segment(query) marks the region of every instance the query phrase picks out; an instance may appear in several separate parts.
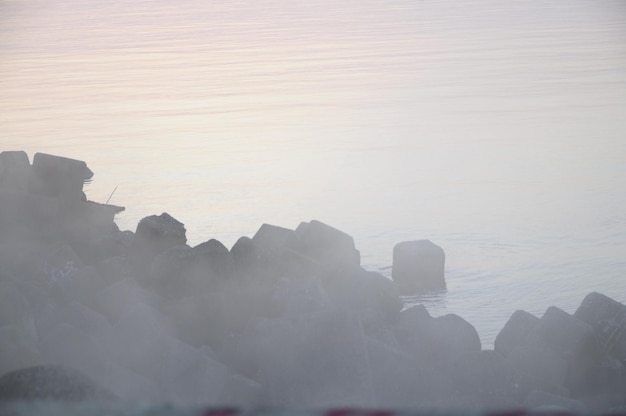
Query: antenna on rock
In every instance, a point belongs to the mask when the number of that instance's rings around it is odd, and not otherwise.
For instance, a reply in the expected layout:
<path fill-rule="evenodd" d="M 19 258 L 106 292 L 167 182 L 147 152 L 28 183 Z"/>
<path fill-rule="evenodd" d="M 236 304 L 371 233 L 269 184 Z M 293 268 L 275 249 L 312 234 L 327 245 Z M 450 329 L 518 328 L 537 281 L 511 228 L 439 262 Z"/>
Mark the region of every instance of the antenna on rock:
<path fill-rule="evenodd" d="M 116 186 L 105 203 L 105 205 L 108 204 L 111 199 L 113 195 L 117 189 L 119 185 L 116 185 Z"/>

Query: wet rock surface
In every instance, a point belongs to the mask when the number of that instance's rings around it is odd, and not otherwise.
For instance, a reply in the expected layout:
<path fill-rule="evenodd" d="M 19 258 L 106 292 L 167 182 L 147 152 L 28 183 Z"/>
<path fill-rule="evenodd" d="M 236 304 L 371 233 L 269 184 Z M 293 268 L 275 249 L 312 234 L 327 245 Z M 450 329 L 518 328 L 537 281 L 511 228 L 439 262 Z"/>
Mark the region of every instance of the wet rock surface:
<path fill-rule="evenodd" d="M 455 314 L 433 317 L 422 304 L 404 310 L 399 294 L 406 282 L 432 288 L 445 287 L 442 249 L 429 242 L 400 243 L 394 250 L 394 281 L 362 267 L 352 236 L 319 221 L 304 222 L 294 230 L 264 223 L 252 238 L 241 237 L 230 250 L 214 238 L 193 248 L 187 245 L 185 225 L 167 213 L 143 218 L 135 232 L 118 230 L 112 218 L 121 208 L 85 201 L 82 185 L 92 174 L 84 162 L 48 155 L 36 156 L 36 168 L 24 152 L 4 152 L 0 154 L 0 393 L 2 400 L 52 398 L 75 400 L 102 399 L 165 401 L 179 405 L 320 407 L 335 406 L 480 409 L 489 408 L 563 409 L 569 411 L 609 411 L 626 405 L 626 306 L 604 295 L 593 293 L 586 297 L 573 315 L 552 306 L 540 317 L 516 310 L 495 340 L 495 350 L 485 350 L 473 325 Z"/>
<path fill-rule="evenodd" d="M 0 376 L 0 400 L 37 400 L 48 399 L 73 401 L 80 400 L 113 400 L 115 396 L 98 385 L 85 375 L 73 369 L 63 366 L 42 365 L 13 371 Z"/>

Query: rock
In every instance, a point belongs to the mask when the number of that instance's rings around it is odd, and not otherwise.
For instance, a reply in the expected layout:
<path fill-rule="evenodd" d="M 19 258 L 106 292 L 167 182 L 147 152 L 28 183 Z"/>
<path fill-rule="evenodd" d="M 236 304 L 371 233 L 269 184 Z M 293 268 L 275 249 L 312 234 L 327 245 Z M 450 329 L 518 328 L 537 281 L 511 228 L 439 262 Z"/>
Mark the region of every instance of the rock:
<path fill-rule="evenodd" d="M 340 268 L 322 283 L 330 299 L 334 300 L 337 305 L 341 305 L 366 314 L 373 313 L 381 317 L 381 324 L 386 325 L 396 320 L 402 308 L 403 304 L 398 294 L 396 285 L 390 280 L 376 272 L 367 271 L 359 266 L 349 264 Z"/>
<path fill-rule="evenodd" d="M 334 269 L 337 265 L 348 264 L 360 265 L 360 253 L 355 247 L 354 241 L 352 237 L 346 233 L 321 222 L 316 220 L 308 222 L 302 222 L 295 231 L 299 241 L 298 250 L 302 252 L 303 254 L 316 260 L 327 267 Z"/>
<path fill-rule="evenodd" d="M 259 407 L 267 404 L 267 399 L 262 387 L 260 384 L 250 379 L 237 374 L 230 374 L 227 378 L 220 394 L 218 404 L 221 405 L 239 407 Z"/>
<path fill-rule="evenodd" d="M 269 283 L 283 278 L 288 279 L 298 279 L 312 277 L 320 270 L 322 265 L 315 260 L 302 254 L 301 244 L 295 231 L 281 227 L 267 224 L 263 224 L 251 240 L 252 245 L 245 240 L 238 241 L 239 246 L 247 243 L 248 249 L 256 251 L 257 261 L 257 268 L 252 272 L 258 274 L 255 279 L 261 278 Z"/>
<path fill-rule="evenodd" d="M 529 391 L 530 386 L 526 379 L 510 365 L 504 357 L 492 350 L 485 350 L 471 352 L 461 355 L 445 368 L 449 379 L 455 383 L 455 395 L 475 397 L 475 401 L 482 408 L 492 408 L 506 404 L 507 408 L 519 407 L 521 401 Z"/>
<path fill-rule="evenodd" d="M 276 306 L 277 315 L 285 317 L 292 317 L 314 313 L 326 307 L 330 302 L 327 293 L 321 286 L 320 282 L 315 279 L 302 279 L 298 280 L 284 280 L 280 282 L 271 299 L 271 303 Z"/>
<path fill-rule="evenodd" d="M 574 314 L 575 317 L 592 326 L 595 335 L 598 340 L 603 353 L 622 361 L 626 363 L 626 306 L 604 295 L 597 293 L 588 294 Z"/>
<path fill-rule="evenodd" d="M 146 304 L 137 302 L 127 306 L 117 322 L 113 326 L 114 334 L 112 338 L 117 343 L 107 349 L 114 355 L 114 361 L 119 364 L 151 379 L 157 379 L 160 371 L 159 367 L 167 353 L 168 347 L 174 340 L 165 324 L 165 320 L 162 314 L 156 309 Z"/>
<path fill-rule="evenodd" d="M 85 162 L 73 159 L 41 153 L 36 153 L 33 159 L 33 170 L 39 183 L 37 193 L 65 200 L 82 201 L 87 200 L 82 189 L 84 183 L 92 178 L 93 173 L 87 166 Z"/>
<path fill-rule="evenodd" d="M 235 318 L 224 315 L 222 308 L 223 304 L 222 295 L 206 293 L 202 294 L 199 293 L 194 295 L 172 300 L 165 305 L 164 312 L 177 337 L 184 342 L 195 347 L 207 345 L 217 349 L 225 339 L 228 334 L 228 328 L 227 323 L 232 322 Z"/>
<path fill-rule="evenodd" d="M 18 288 L 8 277 L 0 276 L 0 374 L 25 366 L 33 365 L 39 363 L 41 359 L 38 348 L 38 339 L 32 311 L 27 301 Z"/>
<path fill-rule="evenodd" d="M 509 319 L 503 328 L 496 337 L 494 344 L 494 349 L 505 357 L 517 346 L 523 345 L 528 334 L 541 320 L 530 313 L 517 309 Z"/>
<path fill-rule="evenodd" d="M 52 285 L 50 292 L 59 302 L 64 303 L 74 300 L 86 304 L 91 304 L 93 297 L 106 287 L 106 283 L 95 268 L 91 266 L 86 266 L 69 274 L 58 280 Z"/>
<path fill-rule="evenodd" d="M 544 411 L 556 414 L 574 412 L 580 414 L 584 414 L 587 410 L 581 402 L 577 400 L 540 391 L 534 390 L 527 397 L 523 403 L 524 407 L 533 411 Z"/>
<path fill-rule="evenodd" d="M 163 300 L 159 296 L 143 288 L 132 277 L 119 281 L 101 290 L 93 297 L 91 302 L 88 306 L 104 315 L 113 324 L 119 321 L 123 315 L 132 311 L 133 305 L 138 304 L 145 304 L 157 309 Z"/>
<path fill-rule="evenodd" d="M 115 399 L 114 395 L 103 388 L 81 372 L 65 366 L 51 365 L 42 365 L 17 370 L 4 374 L 0 379 L 0 400 L 41 400 L 45 399 L 62 400 L 106 400 Z"/>
<path fill-rule="evenodd" d="M 548 348 L 562 357 L 567 362 L 568 370 L 566 386 L 577 384 L 588 368 L 598 361 L 600 351 L 592 327 L 588 324 L 580 320 L 556 307 L 552 306 L 548 308 L 538 324 L 528 334 L 526 343 L 531 346 L 539 348 Z"/>
<path fill-rule="evenodd" d="M 563 391 L 563 385 L 567 377 L 568 365 L 564 358 L 557 353 L 548 348 L 542 348 L 537 346 L 527 345 L 518 345 L 510 351 L 506 358 L 509 363 L 520 373 L 526 375 L 537 382 L 536 388 L 548 392 L 554 393 Z"/>
<path fill-rule="evenodd" d="M 157 256 L 152 263 L 150 277 L 146 284 L 156 292 L 165 298 L 172 299 L 220 291 L 233 274 L 233 257 L 226 247 L 217 240 L 211 240 L 193 248 L 183 245 L 174 246 L 166 250 Z"/>
<path fill-rule="evenodd" d="M 392 279 L 406 292 L 412 292 L 424 290 L 437 290 L 446 288 L 444 273 L 445 255 L 443 249 L 428 240 L 419 240 L 397 243 L 393 250 Z"/>
<path fill-rule="evenodd" d="M 431 317 L 422 305 L 418 305 L 401 312 L 397 329 L 399 342 L 406 352 L 413 356 L 421 363 L 428 366 L 436 366 L 442 363 L 453 360 L 467 353 L 481 351 L 480 339 L 474 327 L 458 315 L 450 314 L 435 318 Z"/>
<path fill-rule="evenodd" d="M 0 326 L 0 374 L 21 368 L 36 365 L 42 363 L 42 358 L 38 348 L 38 338 L 35 330 L 32 324 L 24 323 L 26 324 L 17 324 Z"/>
<path fill-rule="evenodd" d="M 0 243 L 13 243 L 17 241 L 30 241 L 45 237 L 49 238 L 56 231 L 55 222 L 57 222 L 62 210 L 61 204 L 54 198 L 47 197 L 13 190 L 9 189 L 7 190 L 0 188 L 0 230 Z"/>
<path fill-rule="evenodd" d="M 102 373 L 93 376 L 96 382 L 97 382 L 121 400 L 132 401 L 158 401 L 162 400 L 161 391 L 159 384 L 149 378 L 116 363 L 108 360 L 104 365 Z"/>
<path fill-rule="evenodd" d="M 280 252 L 286 248 L 290 248 L 292 249 L 298 245 L 298 238 L 295 231 L 285 228 L 268 224 L 263 224 L 255 234 L 252 239 L 253 242 L 264 250 L 272 252 Z"/>
<path fill-rule="evenodd" d="M 307 406 L 341 402 L 351 397 L 361 397 L 367 381 L 368 368 L 363 333 L 358 324 L 346 311 L 336 308 L 328 308 L 311 315 L 289 318 L 261 319 L 255 324 L 237 346 L 241 359 L 249 362 L 243 366 L 248 368 L 256 366 L 257 379 L 268 391 L 270 403 L 276 406 Z"/>
<path fill-rule="evenodd" d="M 164 389 L 162 399 L 176 404 L 193 405 L 214 405 L 221 404 L 219 400 L 230 377 L 230 372 L 228 368 L 222 364 L 207 357 L 198 357 L 188 366 L 182 369 L 170 379 L 168 384 Z"/>
<path fill-rule="evenodd" d="M 44 324 L 51 327 L 57 324 L 66 323 L 81 331 L 86 335 L 92 338 L 97 344 L 106 346 L 113 337 L 113 327 L 105 316 L 77 301 L 72 301 L 58 309 L 53 319 L 57 322 L 47 320 Z"/>
<path fill-rule="evenodd" d="M 42 267 L 46 280 L 46 286 L 51 287 L 62 284 L 66 280 L 74 276 L 83 265 L 80 259 L 70 245 L 64 244 L 56 247 L 44 258 Z"/>
<path fill-rule="evenodd" d="M 15 191 L 28 192 L 32 180 L 31 176 L 32 174 L 31 167 L 28 156 L 25 151 L 4 151 L 0 153 L 0 188 L 5 190 L 9 189 Z"/>
<path fill-rule="evenodd" d="M 127 257 L 119 255 L 111 257 L 98 262 L 95 266 L 106 286 L 111 285 L 119 281 L 127 279 L 132 279 L 132 266 Z"/>
<path fill-rule="evenodd" d="M 374 408 L 403 409 L 416 408 L 430 408 L 439 401 L 451 396 L 454 392 L 452 388 L 451 379 L 447 380 L 440 372 L 422 365 L 409 355 L 391 346 L 366 336 L 365 342 L 366 346 L 369 384 L 365 388 L 366 395 L 361 403 L 354 404 Z M 338 403 L 338 405 L 345 405 L 351 403 Z"/>
<path fill-rule="evenodd" d="M 183 224 L 168 214 L 163 212 L 160 216 L 153 215 L 143 218 L 138 224 L 136 229 L 133 247 L 143 252 L 148 252 L 153 254 L 157 254 L 177 245 L 185 245 L 187 240 L 186 237 L 186 230 Z"/>
<path fill-rule="evenodd" d="M 219 241 L 215 239 L 211 239 L 194 247 L 193 248 L 193 254 L 198 257 L 198 262 L 210 268 L 212 274 L 223 280 L 229 279 L 233 275 L 234 263 L 233 256 L 225 246 Z"/>
<path fill-rule="evenodd" d="M 609 356 L 604 356 L 600 362 L 589 368 L 572 388 L 573 392 L 578 396 L 582 396 L 587 397 L 592 396 L 607 395 L 625 398 L 621 404 L 626 404 L 626 363 Z"/>
<path fill-rule="evenodd" d="M 84 332 L 67 323 L 63 323 L 49 327 L 39 327 L 40 348 L 43 360 L 42 362 L 60 364 L 74 368 L 91 377 L 104 372 L 105 359 L 109 352 L 106 348 L 107 346 L 100 343 Z"/>

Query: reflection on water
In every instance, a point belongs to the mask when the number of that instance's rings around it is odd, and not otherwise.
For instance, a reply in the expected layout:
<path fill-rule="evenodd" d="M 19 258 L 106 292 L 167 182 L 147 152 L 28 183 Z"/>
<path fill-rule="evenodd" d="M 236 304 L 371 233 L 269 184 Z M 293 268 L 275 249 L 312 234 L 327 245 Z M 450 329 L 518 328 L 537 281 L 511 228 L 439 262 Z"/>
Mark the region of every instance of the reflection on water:
<path fill-rule="evenodd" d="M 177 4 L 167 1 L 100 2 L 79 0 L 0 0 L 0 138 L 3 148 L 50 152 L 86 160 L 97 176 L 87 190 L 89 198 L 102 202 L 118 187 L 111 202 L 128 207 L 118 220 L 120 227 L 133 229 L 140 218 L 166 210 L 186 224 L 191 244 L 216 237 L 230 247 L 240 235 L 252 235 L 264 221 L 293 228 L 301 221 L 316 218 L 341 228 L 355 237 L 367 268 L 378 269 L 390 266 L 393 244 L 405 240 L 430 238 L 447 251 L 448 294 L 415 300 L 426 302 L 434 315 L 454 311 L 476 325 L 487 344 L 517 307 L 539 314 L 552 303 L 571 311 L 589 290 L 602 291 L 626 302 L 623 285 L 626 245 L 625 193 L 626 185 L 626 42 L 626 12 L 623 1 L 560 0 L 545 3 L 480 0 L 457 2 L 391 0 L 221 2 L 192 0 Z"/>

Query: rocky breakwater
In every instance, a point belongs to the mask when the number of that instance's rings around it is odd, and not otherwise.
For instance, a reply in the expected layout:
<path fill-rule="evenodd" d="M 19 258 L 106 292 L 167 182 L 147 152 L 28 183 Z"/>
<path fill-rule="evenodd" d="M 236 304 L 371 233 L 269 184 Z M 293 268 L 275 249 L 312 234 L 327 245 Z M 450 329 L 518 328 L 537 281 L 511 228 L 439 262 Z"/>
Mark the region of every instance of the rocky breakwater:
<path fill-rule="evenodd" d="M 92 175 L 83 162 L 46 155 L 36 155 L 32 166 L 23 152 L 3 152 L 0 158 L 0 410 L 13 399 L 48 398 L 72 400 L 91 399 L 146 400 L 186 405 L 237 406 L 415 408 L 479 409 L 556 408 L 574 411 L 606 411 L 626 406 L 626 306 L 598 293 L 589 294 L 573 316 L 552 306 L 541 318 L 522 311 L 515 312 L 496 339 L 495 350 L 484 350 L 474 326 L 455 314 L 433 317 L 421 304 L 404 310 L 395 282 L 360 266 L 360 255 L 351 236 L 320 221 L 303 222 L 294 230 L 264 223 L 252 238 L 241 237 L 230 250 L 213 238 L 194 247 L 187 245 L 185 226 L 167 213 L 143 218 L 134 233 L 117 229 L 112 218 L 121 208 L 86 201 L 81 186 Z M 402 247 L 400 271 L 419 269 L 409 253 L 434 247 L 420 243 Z M 426 268 L 438 276 L 442 251 Z"/>

